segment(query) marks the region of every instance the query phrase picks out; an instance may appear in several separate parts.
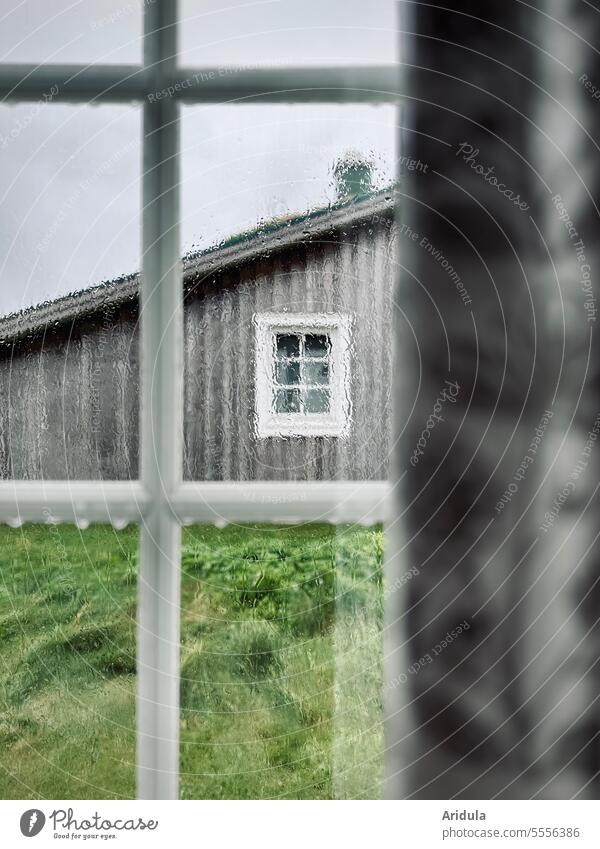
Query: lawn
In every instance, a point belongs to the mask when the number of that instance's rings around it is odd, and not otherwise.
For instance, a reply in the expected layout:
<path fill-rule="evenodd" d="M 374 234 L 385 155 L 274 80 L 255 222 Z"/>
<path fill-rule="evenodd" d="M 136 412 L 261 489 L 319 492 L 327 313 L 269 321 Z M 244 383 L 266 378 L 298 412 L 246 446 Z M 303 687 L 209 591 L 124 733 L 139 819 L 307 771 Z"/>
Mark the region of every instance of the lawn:
<path fill-rule="evenodd" d="M 381 644 L 382 533 L 380 529 L 318 525 L 296 527 L 230 526 L 224 529 L 201 525 L 184 528 L 182 562 L 181 698 L 180 788 L 182 798 L 378 798 L 382 771 Z M 95 526 L 83 531 L 73 527 L 33 525 L 18 529 L 0 528 L 0 798 L 129 798 L 135 795 L 134 756 L 135 634 L 137 530 Z"/>

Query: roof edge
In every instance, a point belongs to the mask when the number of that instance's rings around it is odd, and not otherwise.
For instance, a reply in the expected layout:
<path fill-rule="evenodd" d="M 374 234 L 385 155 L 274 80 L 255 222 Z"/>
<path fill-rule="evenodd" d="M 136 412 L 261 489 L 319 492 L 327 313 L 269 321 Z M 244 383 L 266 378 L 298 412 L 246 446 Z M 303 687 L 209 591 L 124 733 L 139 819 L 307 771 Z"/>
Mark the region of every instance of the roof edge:
<path fill-rule="evenodd" d="M 213 247 L 201 252 L 182 257 L 184 285 L 193 279 L 195 284 L 229 267 L 234 267 L 268 253 L 279 252 L 295 244 L 314 241 L 349 226 L 355 227 L 380 217 L 389 218 L 393 217 L 395 203 L 393 187 L 378 194 L 342 207 L 320 210 L 292 220 L 263 234 L 258 230 L 250 237 L 224 247 Z M 93 315 L 98 310 L 122 305 L 137 298 L 139 287 L 139 271 L 89 288 L 0 318 L 0 343 L 8 343 L 40 331 L 50 324 L 54 325 Z"/>

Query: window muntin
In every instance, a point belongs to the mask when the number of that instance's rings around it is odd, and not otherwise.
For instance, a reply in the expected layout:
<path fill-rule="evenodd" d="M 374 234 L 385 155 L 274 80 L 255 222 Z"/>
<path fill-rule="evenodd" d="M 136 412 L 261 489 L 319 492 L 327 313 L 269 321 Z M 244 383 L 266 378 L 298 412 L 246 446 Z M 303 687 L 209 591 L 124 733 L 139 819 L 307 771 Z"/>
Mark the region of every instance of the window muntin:
<path fill-rule="evenodd" d="M 259 437 L 276 436 L 342 436 L 347 432 L 350 421 L 349 361 L 349 340 L 350 318 L 337 314 L 264 314 L 255 316 L 257 332 L 256 381 L 257 433 Z"/>
<path fill-rule="evenodd" d="M 310 65 L 353 65 L 359 56 L 361 63 L 369 62 L 378 63 L 395 61 L 397 45 L 397 4 L 391 0 L 372 0 L 368 4 L 343 0 L 329 0 L 325 3 L 314 0 L 279 0 L 275 3 L 225 3 L 221 0 L 182 0 L 180 7 L 181 20 L 179 62 L 183 68 L 198 65 L 218 69 L 213 72 L 215 76 L 233 75 L 239 68 L 284 67 Z"/>

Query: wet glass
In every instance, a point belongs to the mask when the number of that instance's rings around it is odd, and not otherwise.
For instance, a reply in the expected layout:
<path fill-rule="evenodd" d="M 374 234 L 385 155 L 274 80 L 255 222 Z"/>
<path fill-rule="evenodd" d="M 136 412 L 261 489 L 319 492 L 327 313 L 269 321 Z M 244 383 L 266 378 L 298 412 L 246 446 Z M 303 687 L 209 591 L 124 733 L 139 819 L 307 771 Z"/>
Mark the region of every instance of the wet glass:
<path fill-rule="evenodd" d="M 137 477 L 138 445 L 138 335 L 136 275 L 140 265 L 140 109 L 121 106 L 71 106 L 49 103 L 0 106 L 0 143 L 3 147 L 0 179 L 0 478 L 89 479 L 125 479 Z"/>
<path fill-rule="evenodd" d="M 307 384 L 326 385 L 329 381 L 329 366 L 327 362 L 317 362 L 313 363 L 309 362 L 303 362 L 303 382 Z"/>
<path fill-rule="evenodd" d="M 303 408 L 305 413 L 322 413 L 329 412 L 330 406 L 330 399 L 329 392 L 322 390 L 317 390 L 307 389 L 303 394 Z"/>
<path fill-rule="evenodd" d="M 233 525 L 221 530 L 204 524 L 184 529 L 182 563 L 181 745 L 180 776 L 182 799 L 331 798 L 380 798 L 383 762 L 382 687 L 382 574 L 383 534 L 381 528 L 312 524 L 300 526 Z"/>
<path fill-rule="evenodd" d="M 135 637 L 138 529 L 132 526 L 121 531 L 100 524 L 83 530 L 73 526 L 32 524 L 13 529 L 0 524 L 0 799 L 45 798 L 76 799 L 114 799 L 135 797 Z"/>
<path fill-rule="evenodd" d="M 283 386 L 298 384 L 300 381 L 300 362 L 294 362 L 278 360 L 276 363 L 276 383 Z"/>
<path fill-rule="evenodd" d="M 225 4 L 219 0 L 206 0 L 201 5 L 194 0 L 182 0 L 180 5 L 181 27 L 180 63 L 184 66 L 206 66 L 214 68 L 221 75 L 268 66 L 352 64 L 394 62 L 398 37 L 398 8 L 394 0 L 373 0 L 368 4 L 360 0 L 328 0 L 327 4 L 314 0 L 279 0 L 275 3 L 248 2 Z"/>
<path fill-rule="evenodd" d="M 90 0 L 75 2 L 71 0 L 24 0 L 24 2 L 5 4 L 0 31 L 0 62 L 63 63 L 140 63 L 142 59 L 142 15 L 144 6 L 155 0 Z"/>
<path fill-rule="evenodd" d="M 185 364 L 184 477 L 190 480 L 245 481 L 252 500 L 252 481 L 362 481 L 386 479 L 389 453 L 392 293 L 396 267 L 392 197 L 395 169 L 396 112 L 386 107 L 186 107 L 182 108 L 182 183 L 185 313 Z M 286 526 L 272 525 L 271 504 L 287 495 L 265 496 L 263 524 L 185 527 L 183 541 L 180 793 L 182 798 L 381 798 L 383 765 L 382 673 L 383 529 L 316 522 Z M 267 427 L 260 429 L 257 414 L 261 391 Z M 366 164 L 356 181 L 357 162 Z"/>
<path fill-rule="evenodd" d="M 189 480 L 283 480 L 386 479 L 389 450 L 393 284 L 396 268 L 392 194 L 395 180 L 397 120 L 394 107 L 357 105 L 199 106 L 182 106 L 182 234 L 184 251 L 185 347 L 184 477 Z"/>
<path fill-rule="evenodd" d="M 306 334 L 304 341 L 304 351 L 306 357 L 327 357 L 330 349 L 329 338 L 325 335 Z"/>
<path fill-rule="evenodd" d="M 301 412 L 302 408 L 300 391 L 295 389 L 290 390 L 277 390 L 275 393 L 275 412 L 280 413 L 297 413 Z"/>
<path fill-rule="evenodd" d="M 362 463 L 372 452 L 361 415 L 353 422 L 354 443 L 343 444 L 327 432 L 297 433 L 268 445 L 255 432 L 256 318 L 271 310 L 297 329 L 269 341 L 271 412 L 296 420 L 326 418 L 334 404 L 362 413 L 373 351 L 388 365 L 380 343 L 387 330 L 393 262 L 388 238 L 376 245 L 381 218 L 391 220 L 395 125 L 392 109 L 328 107 L 226 108 L 184 109 L 183 228 L 185 311 L 186 476 L 209 480 L 372 478 L 385 476 L 388 431 L 382 427 L 375 466 Z M 187 528 L 182 539 L 181 792 L 182 798 L 377 798 L 381 791 L 382 742 L 381 691 L 381 527 L 270 526 L 267 507 L 263 525 Z M 0 305 L 0 477 L 126 479 L 137 475 L 139 381 L 138 377 L 139 113 L 131 108 L 49 107 L 56 94 L 52 88 L 36 105 L 22 104 L 0 113 L 1 146 L 5 151 L 4 301 Z M 0 621 L 4 677 L 0 685 L 5 784 L 42 796 L 69 798 L 130 798 L 135 792 L 135 589 L 137 569 L 137 529 L 35 525 L 2 530 Z M 233 10 L 241 39 L 227 22 L 232 10 L 215 5 L 183 12 L 183 62 L 219 63 L 218 74 L 238 72 L 223 65 L 266 39 L 275 51 L 260 50 L 261 62 L 385 62 L 385 17 L 373 28 L 362 4 L 348 2 L 325 9 L 309 0 L 298 20 L 298 4 L 282 3 L 261 20 L 264 8 Z M 142 3 L 94 8 L 53 2 L 22 4 L 7 17 L 0 61 L 139 62 Z M 345 339 L 369 291 L 370 269 L 357 266 L 357 256 L 386 266 L 368 329 Z M 377 399 L 382 409 L 387 405 L 385 372 Z M 367 331 L 379 344 L 366 351 Z M 247 29 L 247 11 L 260 30 Z M 236 432 L 228 415 L 233 414 L 243 430 Z M 299 48 L 301 30 L 310 38 Z"/>
<path fill-rule="evenodd" d="M 300 354 L 300 337 L 296 335 L 282 334 L 276 334 L 276 344 L 278 357 L 298 357 Z"/>

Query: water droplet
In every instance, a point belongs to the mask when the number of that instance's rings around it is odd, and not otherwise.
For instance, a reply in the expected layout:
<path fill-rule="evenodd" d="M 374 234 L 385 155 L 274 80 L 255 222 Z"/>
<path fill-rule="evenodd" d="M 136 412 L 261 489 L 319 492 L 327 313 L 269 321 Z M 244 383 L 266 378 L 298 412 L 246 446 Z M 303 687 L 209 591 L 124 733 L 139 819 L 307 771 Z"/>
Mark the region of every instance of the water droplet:
<path fill-rule="evenodd" d="M 90 523 L 87 519 L 81 519 L 77 518 L 75 523 L 77 527 L 81 530 L 85 530 L 89 527 Z"/>
<path fill-rule="evenodd" d="M 220 517 L 216 519 L 215 519 L 214 523 L 217 528 L 221 529 L 225 528 L 228 523 L 227 522 L 224 518 Z"/>
<path fill-rule="evenodd" d="M 125 529 L 129 523 L 128 519 L 122 518 L 114 518 L 111 523 L 114 529 L 118 531 Z"/>
<path fill-rule="evenodd" d="M 6 523 L 9 527 L 14 528 L 18 528 L 22 526 L 23 522 L 21 518 L 19 517 L 11 517 L 6 520 Z"/>

